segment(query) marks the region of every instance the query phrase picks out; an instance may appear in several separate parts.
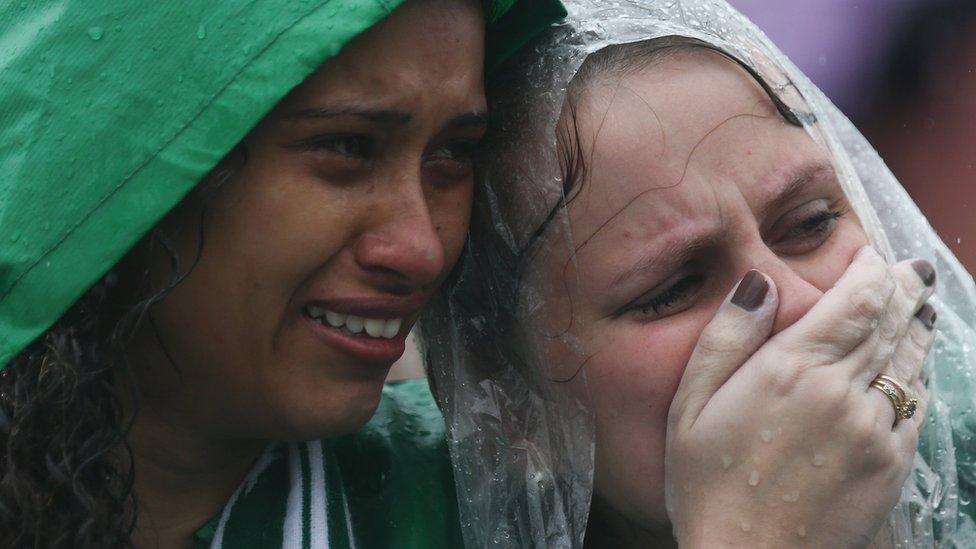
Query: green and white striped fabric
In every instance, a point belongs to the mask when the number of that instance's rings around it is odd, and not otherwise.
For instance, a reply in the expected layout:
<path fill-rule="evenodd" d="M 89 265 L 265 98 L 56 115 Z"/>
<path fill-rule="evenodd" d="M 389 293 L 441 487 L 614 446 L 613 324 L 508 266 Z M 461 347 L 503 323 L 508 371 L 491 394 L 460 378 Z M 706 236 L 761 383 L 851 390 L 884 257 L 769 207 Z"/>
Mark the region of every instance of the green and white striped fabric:
<path fill-rule="evenodd" d="M 349 507 L 334 459 L 325 459 L 322 441 L 300 444 L 277 444 L 266 450 L 250 474 L 231 499 L 220 517 L 210 547 L 216 549 L 250 546 L 261 547 L 280 547 L 284 549 L 323 549 L 333 547 L 358 547 L 348 514 Z M 283 520 L 267 521 L 268 516 L 280 516 Z"/>
<path fill-rule="evenodd" d="M 302 443 L 275 443 L 268 447 L 219 515 L 197 533 L 195 549 L 264 549 L 449 548 L 462 547 L 452 473 L 444 435 L 444 425 L 424 379 L 387 384 L 379 408 L 372 421 L 361 431 L 342 438 Z"/>

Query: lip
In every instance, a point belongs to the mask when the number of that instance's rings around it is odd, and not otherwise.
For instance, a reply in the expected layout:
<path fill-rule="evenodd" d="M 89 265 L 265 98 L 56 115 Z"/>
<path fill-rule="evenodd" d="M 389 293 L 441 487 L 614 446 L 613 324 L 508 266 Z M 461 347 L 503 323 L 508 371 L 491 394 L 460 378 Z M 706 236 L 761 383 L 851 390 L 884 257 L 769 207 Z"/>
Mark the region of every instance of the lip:
<path fill-rule="evenodd" d="M 386 369 L 402 356 L 405 351 L 407 337 L 412 319 L 416 317 L 425 302 L 425 296 L 419 293 L 406 296 L 385 296 L 321 299 L 312 299 L 304 303 L 299 315 L 316 337 L 328 345 L 353 358 Z M 384 320 L 399 318 L 404 320 L 399 334 L 390 339 L 374 338 L 365 335 L 355 335 L 342 328 L 336 328 L 309 318 L 304 312 L 304 308 L 310 305 L 315 305 L 337 313 Z"/>
<path fill-rule="evenodd" d="M 404 354 L 406 345 L 406 335 L 410 331 L 404 330 L 392 339 L 374 338 L 366 336 L 354 335 L 346 331 L 322 324 L 308 317 L 304 314 L 300 314 L 302 319 L 316 337 L 328 345 L 358 360 L 385 368 L 390 366 Z"/>
<path fill-rule="evenodd" d="M 404 318 L 412 317 L 420 311 L 425 301 L 425 296 L 418 294 L 401 297 L 371 297 L 353 298 L 311 299 L 303 305 L 316 305 L 337 313 L 359 316 L 367 318 L 383 319 Z"/>

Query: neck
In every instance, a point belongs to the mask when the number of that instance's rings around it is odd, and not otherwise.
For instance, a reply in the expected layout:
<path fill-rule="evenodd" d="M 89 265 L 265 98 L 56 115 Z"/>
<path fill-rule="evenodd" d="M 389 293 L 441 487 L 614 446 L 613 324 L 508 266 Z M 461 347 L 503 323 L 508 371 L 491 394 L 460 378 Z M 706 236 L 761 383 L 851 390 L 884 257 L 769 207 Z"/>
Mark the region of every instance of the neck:
<path fill-rule="evenodd" d="M 137 505 L 137 515 L 134 539 L 136 547 L 185 548 L 190 546 L 195 532 L 223 508 L 267 443 L 260 440 L 233 441 L 216 439 L 170 419 L 170 415 L 160 413 L 150 402 L 137 415 L 128 437 L 129 444 L 132 449 L 135 480 L 133 489 Z"/>
<path fill-rule="evenodd" d="M 638 524 L 609 505 L 598 495 L 594 494 L 589 518 L 587 526 L 584 545 L 585 549 L 594 549 L 606 547 L 612 547 L 622 549 L 637 549 L 658 548 L 663 549 L 678 548 L 677 543 L 674 539 L 669 525 L 663 525 L 659 528 L 650 528 Z"/>

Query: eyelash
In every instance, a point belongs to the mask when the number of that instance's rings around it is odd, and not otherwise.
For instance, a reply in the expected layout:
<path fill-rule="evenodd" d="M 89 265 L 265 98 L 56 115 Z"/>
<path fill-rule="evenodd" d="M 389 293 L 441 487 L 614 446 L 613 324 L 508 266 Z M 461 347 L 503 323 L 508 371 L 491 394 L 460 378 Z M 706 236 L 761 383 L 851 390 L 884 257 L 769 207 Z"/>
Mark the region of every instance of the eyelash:
<path fill-rule="evenodd" d="M 466 140 L 460 140 L 448 143 L 438 148 L 428 156 L 429 159 L 438 160 L 446 159 L 451 161 L 472 162 L 478 142 Z M 442 151 L 447 151 L 447 155 L 438 154 Z"/>
<path fill-rule="evenodd" d="M 639 313 L 647 315 L 652 314 L 661 314 L 662 310 L 672 307 L 686 297 L 689 291 L 701 283 L 704 278 L 700 275 L 695 274 L 685 276 L 680 279 L 660 293 L 646 301 L 634 307 Z"/>
<path fill-rule="evenodd" d="M 845 212 L 833 209 L 828 209 L 817 212 L 798 224 L 784 235 L 784 238 L 794 237 L 813 234 L 821 234 L 827 230 L 829 223 L 841 218 Z"/>
<path fill-rule="evenodd" d="M 695 296 L 688 295 L 703 284 L 705 276 L 698 274 L 689 274 L 681 278 L 656 295 L 641 303 L 634 305 L 631 309 L 642 315 L 652 315 L 659 316 L 678 305 L 683 305 Z M 802 221 L 784 235 L 783 239 L 810 237 L 818 237 L 829 230 L 829 225 L 844 216 L 846 212 L 835 209 L 827 209 L 815 213 Z"/>
<path fill-rule="evenodd" d="M 313 137 L 296 143 L 297 148 L 310 151 L 325 151 L 345 157 L 360 159 L 366 159 L 372 156 L 375 144 L 373 139 L 367 135 L 352 134 L 348 135 L 334 135 Z M 435 150 L 429 157 L 435 160 L 447 160 L 469 162 L 473 160 L 477 142 L 466 140 L 459 140 L 442 146 Z M 448 154 L 437 154 L 445 150 Z"/>
<path fill-rule="evenodd" d="M 374 141 L 369 135 L 349 134 L 347 135 L 335 135 L 319 136 L 303 140 L 296 144 L 297 148 L 314 152 L 323 151 L 352 159 L 365 159 L 371 157 L 374 146 Z"/>

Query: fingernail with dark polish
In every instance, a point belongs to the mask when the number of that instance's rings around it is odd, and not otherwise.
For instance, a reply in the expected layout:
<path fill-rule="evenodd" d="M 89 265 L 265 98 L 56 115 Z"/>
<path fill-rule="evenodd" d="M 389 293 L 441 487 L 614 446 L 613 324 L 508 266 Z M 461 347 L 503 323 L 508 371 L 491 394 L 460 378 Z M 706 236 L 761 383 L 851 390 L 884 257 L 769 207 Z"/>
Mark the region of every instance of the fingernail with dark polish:
<path fill-rule="evenodd" d="M 923 259 L 920 259 L 912 262 L 912 266 L 918 275 L 926 286 L 931 286 L 935 283 L 936 277 L 936 273 L 934 268 L 931 263 Z"/>
<path fill-rule="evenodd" d="M 762 274 L 755 270 L 750 270 L 743 278 L 731 299 L 732 303 L 748 311 L 754 311 L 762 304 L 768 291 L 769 287 L 768 282 Z"/>
<path fill-rule="evenodd" d="M 937 318 L 937 314 L 934 308 L 930 304 L 926 303 L 920 309 L 914 316 L 919 319 L 927 329 L 932 330 Z"/>

